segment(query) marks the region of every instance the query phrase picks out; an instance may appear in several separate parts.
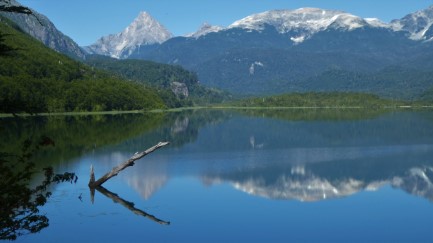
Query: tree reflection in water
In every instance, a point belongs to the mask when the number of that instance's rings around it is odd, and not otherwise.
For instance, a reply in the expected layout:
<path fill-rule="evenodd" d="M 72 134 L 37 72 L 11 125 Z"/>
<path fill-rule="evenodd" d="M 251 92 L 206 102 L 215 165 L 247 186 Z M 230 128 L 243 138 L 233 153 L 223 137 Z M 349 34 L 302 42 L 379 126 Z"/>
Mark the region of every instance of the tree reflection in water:
<path fill-rule="evenodd" d="M 38 171 L 35 168 L 36 164 L 32 160 L 33 155 L 44 146 L 54 146 L 54 142 L 49 137 L 42 137 L 37 144 L 31 142 L 31 140 L 26 140 L 23 146 L 22 155 L 16 155 L 0 152 L 0 240 L 15 240 L 20 236 L 33 233 L 36 233 L 49 226 L 49 221 L 48 217 L 40 212 L 39 208 L 45 204 L 52 193 L 47 189 L 51 184 L 65 182 L 76 183 L 78 178 L 74 173 L 55 174 L 51 166 L 43 169 L 43 178 L 41 182 L 37 183 L 34 187 L 30 186 L 30 181 Z"/>

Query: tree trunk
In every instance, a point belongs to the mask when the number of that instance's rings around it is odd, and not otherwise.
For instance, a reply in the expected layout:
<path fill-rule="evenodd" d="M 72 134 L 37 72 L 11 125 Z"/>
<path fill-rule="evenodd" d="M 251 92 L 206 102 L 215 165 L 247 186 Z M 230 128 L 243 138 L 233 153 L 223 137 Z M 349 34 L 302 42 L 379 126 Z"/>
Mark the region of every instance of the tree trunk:
<path fill-rule="evenodd" d="M 93 165 L 91 168 L 91 178 L 88 185 L 91 189 L 100 186 L 105 182 L 111 178 L 115 176 L 121 171 L 125 169 L 126 167 L 133 166 L 135 161 L 140 159 L 145 156 L 151 153 L 160 148 L 169 144 L 169 142 L 159 142 L 158 144 L 140 153 L 137 153 L 133 155 L 130 159 L 115 167 L 109 172 L 96 181 L 94 180 Z"/>

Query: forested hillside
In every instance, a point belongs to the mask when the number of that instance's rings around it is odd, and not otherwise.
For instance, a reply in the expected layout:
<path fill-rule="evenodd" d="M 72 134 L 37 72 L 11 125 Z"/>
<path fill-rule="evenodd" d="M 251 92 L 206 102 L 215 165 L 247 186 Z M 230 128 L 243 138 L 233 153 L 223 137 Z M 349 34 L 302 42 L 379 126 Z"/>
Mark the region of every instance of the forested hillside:
<path fill-rule="evenodd" d="M 216 103 L 223 102 L 231 97 L 228 93 L 215 89 L 208 88 L 201 85 L 196 73 L 186 70 L 180 66 L 164 64 L 149 61 L 129 59 L 121 60 L 99 55 L 91 55 L 87 57 L 86 63 L 93 67 L 107 71 L 126 79 L 134 81 L 156 88 L 161 96 L 169 107 L 176 107 L 188 105 Z"/>
<path fill-rule="evenodd" d="M 124 110 L 162 108 L 166 106 L 155 90 L 138 83 L 127 81 L 94 69 L 71 59 L 48 48 L 36 40 L 20 31 L 14 24 L 1 17 L 0 22 L 0 113 L 12 113 L 27 112 L 31 113 L 48 112 L 81 111 Z"/>
<path fill-rule="evenodd" d="M 379 96 L 371 94 L 347 92 L 330 92 L 328 93 L 312 92 L 306 93 L 294 93 L 258 98 L 250 98 L 241 100 L 234 103 L 236 105 L 242 107 L 320 107 L 351 108 L 355 107 L 364 108 L 378 108 L 400 106 L 410 104 L 410 102 L 380 98 Z"/>

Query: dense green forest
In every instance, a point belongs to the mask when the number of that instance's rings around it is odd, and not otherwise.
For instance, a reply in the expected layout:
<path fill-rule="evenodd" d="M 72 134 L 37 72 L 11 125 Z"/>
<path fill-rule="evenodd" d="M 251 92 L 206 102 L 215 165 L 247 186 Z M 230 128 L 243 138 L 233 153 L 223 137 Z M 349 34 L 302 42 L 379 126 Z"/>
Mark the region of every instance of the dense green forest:
<path fill-rule="evenodd" d="M 229 93 L 219 90 L 205 87 L 200 84 L 196 73 L 187 70 L 179 66 L 158 63 L 150 61 L 129 59 L 123 60 L 116 59 L 104 56 L 95 55 L 91 55 L 87 57 L 86 63 L 95 68 L 102 69 L 126 79 L 138 82 L 156 88 L 168 107 L 174 107 L 220 103 L 230 99 L 231 97 Z M 188 96 L 176 95 L 173 91 L 173 82 L 184 84 L 188 90 Z"/>
<path fill-rule="evenodd" d="M 317 76 L 302 80 L 294 83 L 295 86 L 302 87 L 300 90 L 307 91 L 331 92 L 333 91 L 348 92 L 352 91 L 377 94 L 382 97 L 389 98 L 395 98 L 407 100 L 419 100 L 432 101 L 426 90 L 432 89 L 431 85 L 433 78 L 433 71 L 418 69 L 401 66 L 391 66 L 372 73 L 347 71 L 338 69 L 334 69 L 326 71 Z"/>
<path fill-rule="evenodd" d="M 23 33 L 12 23 L 1 17 L 0 22 L 0 113 L 15 113 L 26 112 L 30 113 L 76 111 L 128 110 L 162 108 L 167 107 L 154 89 L 138 83 L 127 81 L 109 74 L 94 69 L 51 50 L 29 36 Z"/>
<path fill-rule="evenodd" d="M 198 80 L 197 75 L 193 72 L 186 70 L 179 66 L 165 64 L 161 64 L 150 61 L 129 59 L 123 60 L 116 59 L 105 56 L 95 55 L 89 55 L 86 59 L 86 63 L 93 67 L 102 69 L 116 73 L 125 78 L 130 79 L 137 80 L 144 83 L 170 89 L 171 82 L 179 82 L 184 83 L 189 87 L 197 84 Z"/>
<path fill-rule="evenodd" d="M 348 108 L 352 107 L 369 108 L 376 108 L 400 106 L 412 104 L 411 102 L 386 99 L 381 98 L 377 95 L 360 93 L 340 92 L 331 92 L 327 93 L 313 92 L 308 93 L 295 93 L 280 95 L 258 98 L 248 98 L 233 103 L 232 105 L 243 107 L 323 107 Z"/>

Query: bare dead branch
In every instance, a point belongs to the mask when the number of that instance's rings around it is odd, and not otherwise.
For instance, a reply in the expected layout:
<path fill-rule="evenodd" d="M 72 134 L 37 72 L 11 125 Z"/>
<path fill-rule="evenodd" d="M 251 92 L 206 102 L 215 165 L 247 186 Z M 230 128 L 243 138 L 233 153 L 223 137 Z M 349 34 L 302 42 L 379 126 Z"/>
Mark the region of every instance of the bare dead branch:
<path fill-rule="evenodd" d="M 92 180 L 92 175 L 93 173 L 91 171 L 91 179 L 89 182 L 88 186 L 91 188 L 95 188 L 102 185 L 104 183 L 111 178 L 118 175 L 118 173 L 126 168 L 126 167 L 133 166 L 135 161 L 140 159 L 145 156 L 151 153 L 160 148 L 169 144 L 169 142 L 159 142 L 158 144 L 140 153 L 137 153 L 133 155 L 130 159 L 115 167 L 109 172 L 96 181 Z M 92 166 L 92 170 L 93 172 L 93 168 Z"/>

